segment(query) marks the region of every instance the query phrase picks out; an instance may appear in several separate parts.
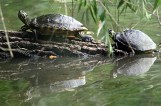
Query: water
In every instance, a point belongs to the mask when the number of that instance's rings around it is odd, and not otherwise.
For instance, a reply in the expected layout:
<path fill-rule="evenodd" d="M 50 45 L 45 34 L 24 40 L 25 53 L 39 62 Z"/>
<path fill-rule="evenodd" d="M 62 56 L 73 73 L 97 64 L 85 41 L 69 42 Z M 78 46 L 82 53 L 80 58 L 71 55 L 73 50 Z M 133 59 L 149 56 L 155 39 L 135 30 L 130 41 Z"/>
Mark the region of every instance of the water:
<path fill-rule="evenodd" d="M 161 72 L 160 68 L 161 61 L 159 53 L 154 55 L 139 55 L 137 56 L 124 58 L 122 57 L 113 58 L 95 57 L 88 58 L 64 57 L 53 60 L 43 59 L 45 58 L 35 59 L 17 59 L 2 61 L 0 61 L 0 106 L 109 106 L 160 106 L 161 102 Z M 8 30 L 18 30 L 22 24 L 17 17 L 18 10 L 22 9 L 26 11 L 31 17 L 35 17 L 43 14 L 50 13 L 61 13 L 65 14 L 64 4 L 58 2 L 54 2 L 50 0 L 29 0 L 25 1 L 19 0 L 1 0 L 1 4 L 4 17 L 6 25 Z M 161 33 L 160 28 L 155 17 L 148 21 L 144 20 L 140 21 L 141 23 L 135 28 L 141 30 L 150 35 L 153 40 L 157 43 L 161 42 L 160 37 Z M 130 12 L 131 16 L 123 16 L 122 23 L 124 22 L 122 28 L 128 27 L 138 19 L 140 19 L 137 15 L 133 16 Z M 96 33 L 96 25 L 90 20 L 88 24 L 82 20 L 82 21 L 88 28 Z M 78 14 L 76 9 L 74 9 L 73 16 L 77 19 L 81 21 L 81 13 Z M 68 15 L 72 15 L 71 10 L 71 3 L 67 3 Z M 2 25 L 0 20 L 0 29 L 3 29 Z M 110 25 L 106 24 L 110 29 Z M 132 18 L 135 21 L 131 22 Z"/>

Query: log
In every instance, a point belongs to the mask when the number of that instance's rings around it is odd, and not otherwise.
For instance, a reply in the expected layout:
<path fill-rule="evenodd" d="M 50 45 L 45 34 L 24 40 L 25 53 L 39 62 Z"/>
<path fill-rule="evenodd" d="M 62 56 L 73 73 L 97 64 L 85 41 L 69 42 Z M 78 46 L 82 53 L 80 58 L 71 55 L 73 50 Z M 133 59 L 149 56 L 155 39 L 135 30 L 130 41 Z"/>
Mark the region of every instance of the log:
<path fill-rule="evenodd" d="M 95 41 L 89 42 L 85 42 L 79 39 L 72 39 L 72 40 L 65 38 L 62 37 L 64 36 L 42 36 L 38 35 L 38 39 L 36 41 L 35 39 L 35 35 L 31 32 L 13 31 L 6 31 L 8 35 L 9 41 L 9 43 L 11 47 L 11 49 L 14 55 L 14 57 L 23 57 L 42 56 L 52 56 L 50 55 L 59 56 L 81 56 L 90 55 L 88 56 L 101 55 L 106 56 L 107 54 L 107 48 L 104 43 L 99 43 Z M 9 51 L 6 38 L 5 32 L 4 30 L 0 30 L 0 57 L 3 58 L 10 57 Z"/>

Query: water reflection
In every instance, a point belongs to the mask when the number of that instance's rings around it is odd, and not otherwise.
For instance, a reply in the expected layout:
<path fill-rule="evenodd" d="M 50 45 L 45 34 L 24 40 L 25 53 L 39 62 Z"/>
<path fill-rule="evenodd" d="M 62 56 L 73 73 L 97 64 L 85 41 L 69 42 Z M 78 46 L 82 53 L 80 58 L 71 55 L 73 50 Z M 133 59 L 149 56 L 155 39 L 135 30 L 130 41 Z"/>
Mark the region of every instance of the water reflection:
<path fill-rule="evenodd" d="M 101 57 L 87 58 L 73 58 L 69 57 L 71 58 L 62 58 L 54 60 L 45 59 L 25 60 L 24 59 L 20 60 L 13 60 L 6 62 L 1 62 L 0 65 L 1 65 L 0 70 L 0 80 L 10 81 L 8 80 L 16 81 L 24 79 L 25 81 L 29 83 L 29 86 L 25 92 L 26 99 L 25 100 L 27 101 L 32 99 L 33 98 L 40 98 L 45 96 L 51 94 L 68 90 L 68 91 L 72 91 L 75 88 L 83 85 L 86 84 L 86 78 L 85 76 L 87 72 L 92 71 L 94 67 L 101 63 L 99 62 L 105 59 L 99 58 Z"/>
<path fill-rule="evenodd" d="M 78 77 L 72 79 L 71 77 L 71 79 L 69 78 L 68 80 L 56 81 L 54 80 L 53 82 L 46 84 L 34 86 L 30 87 L 30 90 L 29 88 L 27 92 L 26 95 L 27 93 L 27 97 L 26 101 L 27 101 L 33 98 L 38 98 L 45 97 L 45 96 L 59 92 L 66 91 L 73 91 L 74 89 L 75 88 L 85 84 L 86 83 L 85 76 L 84 76 L 80 74 L 80 76 L 76 76 Z M 45 78 L 44 80 L 46 80 Z"/>
<path fill-rule="evenodd" d="M 144 73 L 148 71 L 153 64 L 157 58 L 156 56 L 148 55 L 136 55 L 132 57 L 128 57 L 118 60 L 117 62 L 116 60 L 116 65 L 114 69 L 112 70 L 111 75 L 114 79 L 115 78 L 120 75 L 131 76 L 136 76 Z"/>

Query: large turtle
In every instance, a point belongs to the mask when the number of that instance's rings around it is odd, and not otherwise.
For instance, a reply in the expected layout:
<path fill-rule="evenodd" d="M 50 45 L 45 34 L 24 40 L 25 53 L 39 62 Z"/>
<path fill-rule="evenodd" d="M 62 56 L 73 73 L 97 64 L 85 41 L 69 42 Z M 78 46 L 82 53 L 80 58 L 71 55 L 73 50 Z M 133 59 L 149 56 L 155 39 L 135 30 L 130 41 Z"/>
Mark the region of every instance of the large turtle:
<path fill-rule="evenodd" d="M 109 30 L 109 34 L 112 35 L 112 39 L 114 40 L 115 44 L 115 49 L 124 51 L 128 53 L 131 52 L 134 54 L 136 52 L 142 52 L 147 53 L 152 52 L 156 49 L 156 45 L 150 37 L 141 31 L 132 29 L 128 29 L 126 30 L 125 30 L 122 32 L 115 33 L 113 30 Z"/>
<path fill-rule="evenodd" d="M 64 34 L 68 36 L 76 36 L 81 35 L 81 36 L 78 37 L 84 38 L 83 37 L 83 36 L 80 32 L 89 30 L 87 28 L 83 26 L 84 25 L 75 19 L 69 16 L 61 14 L 48 14 L 44 15 L 31 19 L 28 17 L 27 13 L 22 10 L 21 9 L 18 13 L 18 15 L 19 19 L 26 25 L 23 25 L 21 28 L 22 31 L 25 31 L 29 29 L 33 32 L 34 32 L 36 36 L 39 35 L 52 35 L 57 34 L 61 35 Z M 92 36 L 89 36 L 88 39 L 94 39 L 90 37 Z"/>

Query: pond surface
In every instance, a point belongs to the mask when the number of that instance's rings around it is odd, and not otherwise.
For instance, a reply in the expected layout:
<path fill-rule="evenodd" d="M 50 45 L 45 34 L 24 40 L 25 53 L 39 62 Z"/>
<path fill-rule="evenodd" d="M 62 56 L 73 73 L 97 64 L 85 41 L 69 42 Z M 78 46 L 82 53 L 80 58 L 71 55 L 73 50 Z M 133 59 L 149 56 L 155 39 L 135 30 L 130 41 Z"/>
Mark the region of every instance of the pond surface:
<path fill-rule="evenodd" d="M 130 57 L 119 57 L 115 58 L 101 57 L 89 57 L 91 58 L 81 57 L 78 58 L 74 57 L 64 57 L 53 60 L 46 59 L 42 58 L 26 59 L 0 60 L 0 106 L 160 106 L 161 102 L 161 54 L 155 54 L 153 55 L 138 55 Z M 50 0 L 28 0 L 24 1 L 20 0 L 1 0 L 1 6 L 3 13 L 5 21 L 6 27 L 9 30 L 18 30 L 22 24 L 17 17 L 17 12 L 21 9 L 25 10 L 31 17 L 35 17 L 43 14 L 52 13 L 62 13 L 64 14 L 68 12 L 68 15 L 72 15 L 70 2 L 66 4 Z M 142 19 L 135 29 L 139 29 L 147 33 L 158 45 L 161 41 L 161 31 L 157 21 L 155 17 L 148 21 Z M 96 33 L 96 26 L 91 19 L 88 23 L 85 21 L 81 20 L 81 13 L 82 12 L 78 13 L 77 9 L 74 9 L 73 16 L 78 20 L 82 21 L 88 28 Z M 128 13 L 132 15 L 122 17 L 123 28 L 129 27 L 132 24 L 137 20 L 141 20 L 135 15 L 134 17 L 131 13 Z M 0 29 L 3 29 L 1 20 L 0 22 Z M 65 10 L 65 4 L 68 11 Z M 100 39 L 98 38 L 95 36 L 96 39 Z M 75 6 L 72 8 L 76 8 Z M 107 25 L 109 28 L 111 27 Z"/>

